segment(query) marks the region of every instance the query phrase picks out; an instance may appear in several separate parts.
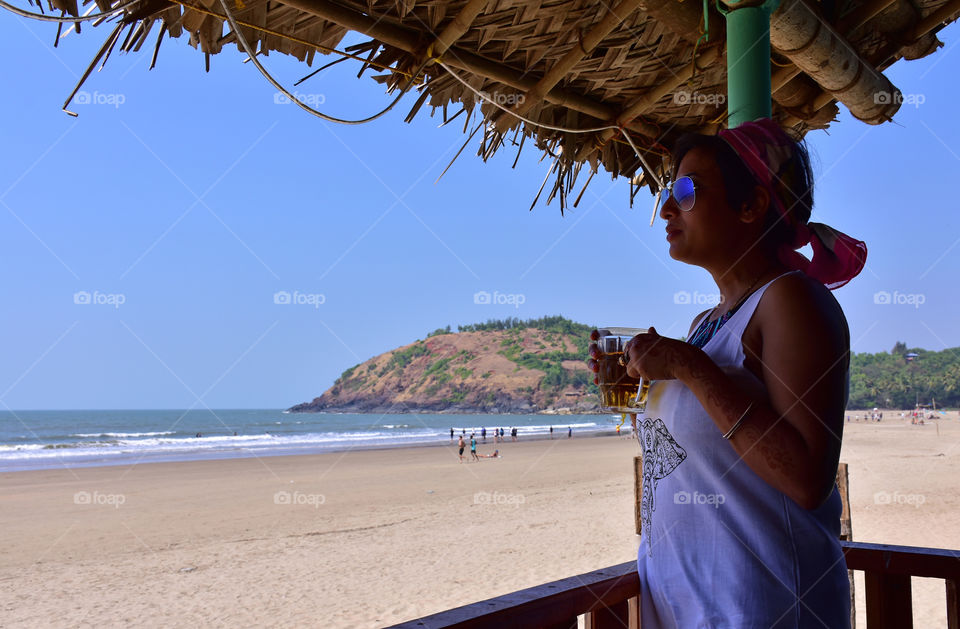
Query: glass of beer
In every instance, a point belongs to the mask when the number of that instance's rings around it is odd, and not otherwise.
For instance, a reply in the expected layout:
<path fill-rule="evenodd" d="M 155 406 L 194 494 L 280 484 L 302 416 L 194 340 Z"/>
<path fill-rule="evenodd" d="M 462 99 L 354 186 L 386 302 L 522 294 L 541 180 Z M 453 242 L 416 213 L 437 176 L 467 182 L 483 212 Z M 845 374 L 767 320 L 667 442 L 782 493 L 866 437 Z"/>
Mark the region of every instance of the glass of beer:
<path fill-rule="evenodd" d="M 598 364 L 598 377 L 602 409 L 623 413 L 642 413 L 645 409 L 650 382 L 645 379 L 634 378 L 628 375 L 626 367 L 628 359 L 624 352 L 624 345 L 637 334 L 646 333 L 647 329 L 615 327 L 600 328 L 605 334 L 598 339 L 597 344 L 599 353 L 596 359 Z"/>

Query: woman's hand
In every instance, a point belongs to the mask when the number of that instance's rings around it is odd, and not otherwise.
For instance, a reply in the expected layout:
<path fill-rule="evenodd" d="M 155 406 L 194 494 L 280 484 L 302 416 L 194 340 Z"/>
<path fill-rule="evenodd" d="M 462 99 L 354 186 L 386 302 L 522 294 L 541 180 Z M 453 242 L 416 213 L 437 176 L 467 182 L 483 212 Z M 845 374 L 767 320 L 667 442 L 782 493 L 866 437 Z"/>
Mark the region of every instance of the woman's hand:
<path fill-rule="evenodd" d="M 625 352 L 628 358 L 627 373 L 634 378 L 645 378 L 649 380 L 658 380 L 681 379 L 689 366 L 697 357 L 696 353 L 701 351 L 687 343 L 674 339 L 661 337 L 652 326 L 647 333 L 635 336 L 625 345 Z"/>

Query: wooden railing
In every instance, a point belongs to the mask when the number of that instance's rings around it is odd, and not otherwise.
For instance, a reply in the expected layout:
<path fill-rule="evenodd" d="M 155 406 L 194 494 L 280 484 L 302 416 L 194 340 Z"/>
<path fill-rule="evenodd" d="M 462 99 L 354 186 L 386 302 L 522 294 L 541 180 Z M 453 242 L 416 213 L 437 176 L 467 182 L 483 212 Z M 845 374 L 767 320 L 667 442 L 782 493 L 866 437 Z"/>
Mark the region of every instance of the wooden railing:
<path fill-rule="evenodd" d="M 583 615 L 586 629 L 641 629 L 637 597 L 640 585 L 634 561 L 541 585 L 396 625 L 391 629 L 522 629 L 577 629 L 579 616 Z M 841 542 L 848 569 L 865 572 L 866 629 L 909 629 L 913 627 L 910 577 L 944 578 L 946 585 L 947 629 L 960 629 L 960 602 L 957 595 L 960 582 L 960 551 L 852 542 Z"/>

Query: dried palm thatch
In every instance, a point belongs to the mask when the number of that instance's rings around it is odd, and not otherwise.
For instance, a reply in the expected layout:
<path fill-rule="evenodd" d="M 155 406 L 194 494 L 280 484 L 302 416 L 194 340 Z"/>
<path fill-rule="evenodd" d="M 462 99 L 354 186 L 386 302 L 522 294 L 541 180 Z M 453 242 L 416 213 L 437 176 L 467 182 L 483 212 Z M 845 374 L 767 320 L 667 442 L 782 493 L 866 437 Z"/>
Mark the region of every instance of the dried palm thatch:
<path fill-rule="evenodd" d="M 102 12 L 93 25 L 111 21 L 115 25 L 89 69 L 105 62 L 118 43 L 122 52 L 139 51 L 155 30 L 151 69 L 165 37 L 188 36 L 190 45 L 203 51 L 209 69 L 210 57 L 231 43 L 256 58 L 277 51 L 312 65 L 317 52 L 355 60 L 391 91 L 419 94 L 407 118 L 409 122 L 426 104 L 448 123 L 463 115 L 464 131 L 472 138 L 482 129 L 478 154 L 485 160 L 508 144 L 520 151 L 528 140 L 554 160 L 547 200 L 559 195 L 562 212 L 584 163 L 593 177 L 601 165 L 614 177 L 629 177 L 632 185 L 653 187 L 669 166 L 667 148 L 684 131 L 715 132 L 727 119 L 724 19 L 710 3 L 684 0 L 529 0 L 97 0 L 84 3 Z M 825 128 L 836 117 L 838 99 L 863 121 L 876 125 L 891 118 L 899 105 L 899 92 L 879 73 L 900 58 L 917 59 L 942 46 L 935 33 L 960 13 L 959 0 L 784 0 L 772 19 L 773 117 L 800 137 L 810 129 Z M 80 17 L 77 0 L 46 0 L 64 16 Z M 338 51 L 336 48 L 351 29 L 371 39 Z"/>

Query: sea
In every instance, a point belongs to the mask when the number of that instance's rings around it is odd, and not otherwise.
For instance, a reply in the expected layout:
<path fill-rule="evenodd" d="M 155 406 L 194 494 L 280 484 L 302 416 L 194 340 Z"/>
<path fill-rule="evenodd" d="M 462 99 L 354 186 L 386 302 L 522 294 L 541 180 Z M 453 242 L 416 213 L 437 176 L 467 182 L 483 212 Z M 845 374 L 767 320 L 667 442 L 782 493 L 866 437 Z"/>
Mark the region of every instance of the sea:
<path fill-rule="evenodd" d="M 456 435 L 476 433 L 479 440 L 482 428 L 488 430 L 488 443 L 492 443 L 492 430 L 503 427 L 508 439 L 511 429 L 516 427 L 519 439 L 546 438 L 552 425 L 556 435 L 565 437 L 569 428 L 575 437 L 614 433 L 621 416 L 601 415 L 545 415 L 361 414 L 290 413 L 280 410 L 223 410 L 102 410 L 0 411 L 0 472 L 86 466 L 127 465 L 132 463 L 219 459 L 319 453 L 362 449 L 387 448 L 449 444 L 451 427 Z"/>

